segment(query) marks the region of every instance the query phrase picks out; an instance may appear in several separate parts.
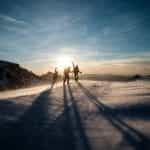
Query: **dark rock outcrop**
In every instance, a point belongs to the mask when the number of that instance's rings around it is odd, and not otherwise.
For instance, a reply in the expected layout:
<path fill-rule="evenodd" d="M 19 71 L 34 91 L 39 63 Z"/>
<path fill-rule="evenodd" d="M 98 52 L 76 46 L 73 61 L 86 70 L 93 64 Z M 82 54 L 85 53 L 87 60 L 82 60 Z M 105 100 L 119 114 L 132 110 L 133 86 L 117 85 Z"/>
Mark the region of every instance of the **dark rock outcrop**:
<path fill-rule="evenodd" d="M 17 88 L 24 87 L 35 84 L 36 83 L 40 81 L 41 79 L 36 75 L 32 72 L 27 70 L 27 69 L 22 68 L 19 64 L 9 62 L 5 61 L 0 61 L 0 90 L 11 89 Z"/>

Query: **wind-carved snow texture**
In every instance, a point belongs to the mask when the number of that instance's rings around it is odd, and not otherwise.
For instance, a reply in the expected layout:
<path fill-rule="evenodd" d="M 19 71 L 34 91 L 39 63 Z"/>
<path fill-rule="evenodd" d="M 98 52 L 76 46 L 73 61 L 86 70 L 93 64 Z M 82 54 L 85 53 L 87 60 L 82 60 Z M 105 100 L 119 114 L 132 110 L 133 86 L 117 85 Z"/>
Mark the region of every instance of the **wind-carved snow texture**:
<path fill-rule="evenodd" d="M 45 85 L 37 87 L 10 91 L 0 93 L 0 148 L 7 150 L 23 150 L 50 150 L 48 149 L 57 150 L 118 150 L 150 150 L 150 129 L 149 131 L 150 123 L 150 81 L 119 82 L 85 81 L 77 82 L 71 81 L 70 85 L 60 83 L 51 87 L 50 85 Z"/>

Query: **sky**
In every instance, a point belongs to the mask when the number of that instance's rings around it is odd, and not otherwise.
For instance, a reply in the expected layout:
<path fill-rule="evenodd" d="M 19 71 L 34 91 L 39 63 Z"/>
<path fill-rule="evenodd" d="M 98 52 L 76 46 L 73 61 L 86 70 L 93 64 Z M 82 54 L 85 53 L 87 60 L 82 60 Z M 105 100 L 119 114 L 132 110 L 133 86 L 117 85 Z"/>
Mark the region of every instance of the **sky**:
<path fill-rule="evenodd" d="M 9 61 L 16 62 L 36 73 L 40 74 L 52 69 L 57 65 L 56 58 L 66 55 L 73 58 L 75 63 L 79 63 L 84 72 L 89 73 L 136 73 L 150 74 L 150 8 L 150 0 L 0 0 L 0 59 Z"/>

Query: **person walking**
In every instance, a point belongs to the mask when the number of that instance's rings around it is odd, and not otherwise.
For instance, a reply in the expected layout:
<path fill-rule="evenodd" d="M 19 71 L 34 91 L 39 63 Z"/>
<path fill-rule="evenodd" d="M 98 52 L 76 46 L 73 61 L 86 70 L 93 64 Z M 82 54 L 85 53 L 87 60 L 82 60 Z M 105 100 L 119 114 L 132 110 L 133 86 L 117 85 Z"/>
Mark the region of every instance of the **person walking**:
<path fill-rule="evenodd" d="M 79 70 L 79 66 L 77 64 L 75 67 L 74 63 L 72 63 L 73 65 L 73 70 L 75 82 L 76 81 L 80 80 L 79 79 L 79 73 L 83 73 Z"/>
<path fill-rule="evenodd" d="M 70 67 L 68 67 L 64 69 L 64 80 L 63 80 L 65 84 L 66 80 L 69 85 L 69 82 L 70 78 L 69 73 L 71 73 Z"/>
<path fill-rule="evenodd" d="M 56 67 L 55 70 L 53 74 L 52 80 L 52 84 L 55 84 L 58 78 L 58 72 Z"/>

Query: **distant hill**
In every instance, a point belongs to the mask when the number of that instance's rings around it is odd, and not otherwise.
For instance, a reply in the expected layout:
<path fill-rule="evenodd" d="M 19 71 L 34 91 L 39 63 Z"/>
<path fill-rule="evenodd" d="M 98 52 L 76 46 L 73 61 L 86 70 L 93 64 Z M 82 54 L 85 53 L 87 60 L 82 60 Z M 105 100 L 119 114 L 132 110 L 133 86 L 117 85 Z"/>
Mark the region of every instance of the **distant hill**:
<path fill-rule="evenodd" d="M 24 87 L 38 83 L 38 82 L 42 80 L 36 75 L 33 72 L 29 71 L 28 70 L 23 68 L 18 64 L 5 61 L 0 61 L 0 90 L 11 89 L 17 88 Z"/>
<path fill-rule="evenodd" d="M 48 82 L 52 81 L 53 73 L 49 71 L 49 72 L 46 73 L 40 76 L 40 79 L 44 82 Z M 58 75 L 58 80 L 57 78 L 58 81 L 62 80 L 62 76 L 60 75 Z"/>
<path fill-rule="evenodd" d="M 116 75 L 106 74 L 102 75 L 98 74 L 84 74 L 80 76 L 80 79 L 92 80 L 96 80 L 111 81 L 131 81 L 138 80 L 142 79 L 140 80 L 146 79 L 150 79 L 150 78 L 147 78 L 150 76 L 142 76 L 137 74 L 133 75 Z"/>
<path fill-rule="evenodd" d="M 53 73 L 52 72 L 48 72 L 44 74 L 39 77 L 44 81 L 51 81 L 52 79 Z"/>

